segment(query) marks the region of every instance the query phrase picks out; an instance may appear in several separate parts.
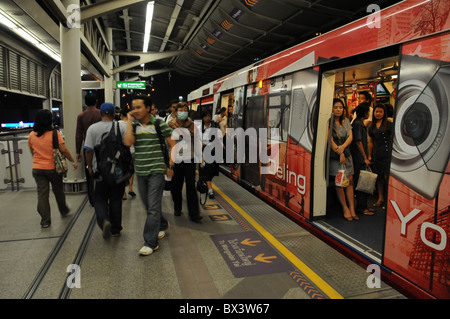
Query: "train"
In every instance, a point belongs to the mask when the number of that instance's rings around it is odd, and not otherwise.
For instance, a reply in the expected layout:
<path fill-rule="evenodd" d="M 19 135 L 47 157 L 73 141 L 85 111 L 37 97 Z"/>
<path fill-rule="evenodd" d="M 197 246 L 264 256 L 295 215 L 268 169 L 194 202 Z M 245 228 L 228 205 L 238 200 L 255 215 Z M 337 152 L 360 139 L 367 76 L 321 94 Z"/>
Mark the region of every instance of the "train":
<path fill-rule="evenodd" d="M 385 280 L 412 298 L 446 299 L 450 297 L 450 110 L 450 5 L 447 1 L 429 0 L 406 0 L 268 57 L 206 84 L 191 92 L 187 98 L 190 110 L 199 112 L 205 110 L 214 113 L 222 107 L 234 107 L 229 127 L 276 130 L 277 134 L 267 134 L 268 147 L 276 149 L 275 168 L 269 173 L 261 174 L 267 163 L 245 161 L 222 164 L 222 172 L 254 193 L 279 211 L 362 265 L 378 265 Z M 334 98 L 341 98 L 350 114 L 358 105 L 358 92 L 369 91 L 374 103 L 393 105 L 391 152 L 384 207 L 379 208 L 368 224 L 363 225 L 361 221 L 345 222 L 339 215 L 335 195 L 327 173 L 328 140 L 328 126 Z"/>

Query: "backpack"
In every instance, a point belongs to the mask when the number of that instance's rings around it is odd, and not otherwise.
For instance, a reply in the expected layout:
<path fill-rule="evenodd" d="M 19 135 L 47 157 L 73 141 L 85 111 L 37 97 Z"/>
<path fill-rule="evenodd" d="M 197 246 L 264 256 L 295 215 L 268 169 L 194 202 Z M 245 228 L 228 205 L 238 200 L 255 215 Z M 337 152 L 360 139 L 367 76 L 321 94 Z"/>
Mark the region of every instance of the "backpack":
<path fill-rule="evenodd" d="M 134 165 L 131 153 L 129 147 L 123 144 L 119 123 L 113 120 L 111 129 L 109 133 L 106 137 L 102 137 L 102 142 L 94 147 L 97 164 L 97 171 L 105 182 L 119 184 L 123 182 L 127 182 L 134 172 Z"/>

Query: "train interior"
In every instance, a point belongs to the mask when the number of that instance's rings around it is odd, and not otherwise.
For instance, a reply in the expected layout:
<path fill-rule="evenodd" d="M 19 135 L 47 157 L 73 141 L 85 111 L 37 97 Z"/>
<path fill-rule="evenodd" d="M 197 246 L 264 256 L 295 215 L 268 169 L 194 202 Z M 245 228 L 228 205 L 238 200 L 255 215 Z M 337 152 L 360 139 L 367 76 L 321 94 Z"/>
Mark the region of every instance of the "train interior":
<path fill-rule="evenodd" d="M 375 210 L 373 215 L 358 214 L 359 220 L 348 221 L 344 219 L 342 209 L 337 197 L 335 186 L 329 180 L 327 190 L 326 217 L 314 222 L 326 230 L 363 253 L 381 261 L 383 252 L 386 215 L 386 204 L 389 194 L 387 194 L 387 180 L 384 189 L 384 204 L 380 206 L 374 206 L 378 199 L 377 188 L 373 194 L 368 194 L 367 201 L 367 207 Z M 340 98 L 346 103 L 351 121 L 353 110 L 357 105 L 359 92 L 366 91 L 374 92 L 376 86 L 376 96 L 373 95 L 373 106 L 378 103 L 389 104 L 395 107 L 395 97 L 398 69 L 398 56 L 365 64 L 352 66 L 342 69 L 334 70 L 334 97 Z"/>

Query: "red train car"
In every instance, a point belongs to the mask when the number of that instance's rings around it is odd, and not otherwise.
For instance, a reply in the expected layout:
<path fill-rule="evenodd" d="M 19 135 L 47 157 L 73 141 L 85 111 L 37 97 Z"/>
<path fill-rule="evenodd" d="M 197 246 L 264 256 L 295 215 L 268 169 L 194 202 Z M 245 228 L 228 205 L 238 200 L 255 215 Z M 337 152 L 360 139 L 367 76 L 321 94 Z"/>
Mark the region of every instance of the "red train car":
<path fill-rule="evenodd" d="M 267 142 L 270 147 L 277 146 L 277 153 L 270 156 L 277 159 L 267 163 L 245 161 L 232 163 L 224 166 L 230 177 L 248 187 L 282 212 L 362 264 L 376 263 L 382 267 L 386 279 L 411 296 L 422 298 L 450 298 L 450 174 L 449 156 L 450 152 L 450 4 L 445 1 L 408 0 L 264 59 L 193 91 L 188 97 L 191 107 L 214 111 L 223 106 L 233 106 L 232 128 L 258 128 L 275 129 L 276 135 L 268 135 Z M 328 176 L 328 126 L 334 97 L 343 100 L 350 114 L 358 104 L 357 97 L 361 91 L 369 91 L 374 104 L 380 103 L 393 106 L 392 123 L 393 130 L 388 178 L 385 184 L 385 199 L 372 216 L 361 216 L 359 221 L 346 222 L 342 217 L 333 187 Z M 261 169 L 270 164 L 270 174 L 261 174 Z M 373 194 L 368 200 L 369 206 L 377 200 Z"/>

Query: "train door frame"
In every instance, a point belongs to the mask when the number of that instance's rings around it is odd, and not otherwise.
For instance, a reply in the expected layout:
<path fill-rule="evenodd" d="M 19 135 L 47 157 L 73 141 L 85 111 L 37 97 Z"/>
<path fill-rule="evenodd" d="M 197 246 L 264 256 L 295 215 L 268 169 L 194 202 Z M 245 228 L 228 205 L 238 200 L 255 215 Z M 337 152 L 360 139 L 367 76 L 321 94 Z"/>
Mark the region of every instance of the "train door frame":
<path fill-rule="evenodd" d="M 315 126 L 317 128 L 313 145 L 313 152 L 312 179 L 313 183 L 312 188 L 311 204 L 312 220 L 315 224 L 329 233 L 329 229 L 321 224 L 327 213 L 327 207 L 328 197 L 324 202 L 323 198 L 327 191 L 326 163 L 327 159 L 327 126 L 322 124 L 330 118 L 332 101 L 335 96 L 335 84 L 337 72 L 341 70 L 360 66 L 362 67 L 367 66 L 371 63 L 391 59 L 397 59 L 399 64 L 401 60 L 401 45 L 390 47 L 363 54 L 350 58 L 329 62 L 320 66 L 318 89 L 319 108 Z M 364 254 L 381 262 L 384 252 L 384 240 L 386 228 L 386 219 L 383 225 L 381 251 L 376 251 L 376 254 L 365 253 L 364 249 L 360 250 Z M 353 242 L 352 237 L 344 232 L 338 231 L 344 234 L 343 240 L 348 242 L 345 236 Z M 396 98 L 394 104 L 396 104 Z"/>

